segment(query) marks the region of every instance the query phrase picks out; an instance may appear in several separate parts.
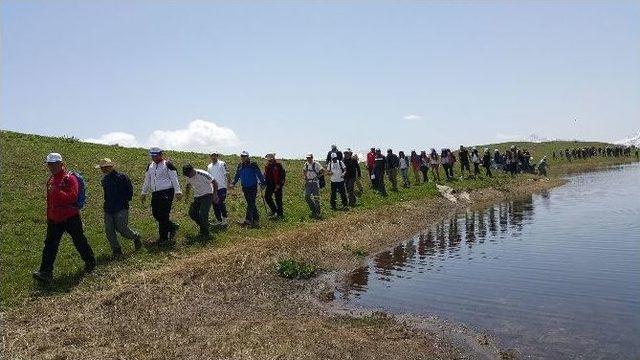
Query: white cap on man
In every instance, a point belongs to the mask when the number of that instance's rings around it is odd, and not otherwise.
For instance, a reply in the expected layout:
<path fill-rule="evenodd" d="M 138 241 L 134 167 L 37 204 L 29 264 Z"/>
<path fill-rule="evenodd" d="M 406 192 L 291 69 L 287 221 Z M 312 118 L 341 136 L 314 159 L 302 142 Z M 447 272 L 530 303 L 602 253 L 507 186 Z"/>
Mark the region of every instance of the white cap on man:
<path fill-rule="evenodd" d="M 62 162 L 63 160 L 61 154 L 57 153 L 49 153 L 46 158 L 46 162 L 49 163 L 53 163 Z"/>
<path fill-rule="evenodd" d="M 149 155 L 152 156 L 156 156 L 160 155 L 163 151 L 160 147 L 151 147 L 149 150 Z"/>
<path fill-rule="evenodd" d="M 242 157 L 249 157 L 249 153 L 246 151 L 242 151 L 240 155 Z"/>
<path fill-rule="evenodd" d="M 311 153 L 307 153 L 306 156 L 307 160 L 308 158 L 312 158 L 313 156 L 313 154 Z"/>

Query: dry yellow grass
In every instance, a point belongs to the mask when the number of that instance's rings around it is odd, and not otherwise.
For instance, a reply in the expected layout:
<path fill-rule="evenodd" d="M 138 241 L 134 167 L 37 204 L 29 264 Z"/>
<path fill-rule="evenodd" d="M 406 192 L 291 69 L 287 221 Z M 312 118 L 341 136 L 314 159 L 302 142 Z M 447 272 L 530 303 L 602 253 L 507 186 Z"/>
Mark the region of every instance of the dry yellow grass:
<path fill-rule="evenodd" d="M 81 289 L 62 296 L 41 298 L 3 314 L 3 358 L 12 359 L 370 359 L 439 359 L 472 358 L 471 354 L 453 345 L 444 333 L 415 328 L 389 316 L 360 317 L 340 315 L 316 303 L 333 292 L 335 284 L 330 280 L 362 264 L 364 260 L 348 249 L 360 249 L 372 254 L 411 236 L 431 223 L 439 221 L 463 204 L 452 204 L 441 197 L 395 204 L 374 210 L 346 214 L 342 217 L 307 225 L 264 239 L 245 238 L 223 248 L 207 250 L 188 258 L 179 258 L 159 269 L 126 274 L 114 274 L 107 284 L 97 289 Z M 274 270 L 275 261 L 282 258 L 292 258 L 313 263 L 326 271 L 336 275 L 305 281 L 289 280 L 278 277 Z M 484 189 L 471 193 L 475 204 L 479 204 L 558 185 L 562 180 L 523 180 L 504 190 Z"/>

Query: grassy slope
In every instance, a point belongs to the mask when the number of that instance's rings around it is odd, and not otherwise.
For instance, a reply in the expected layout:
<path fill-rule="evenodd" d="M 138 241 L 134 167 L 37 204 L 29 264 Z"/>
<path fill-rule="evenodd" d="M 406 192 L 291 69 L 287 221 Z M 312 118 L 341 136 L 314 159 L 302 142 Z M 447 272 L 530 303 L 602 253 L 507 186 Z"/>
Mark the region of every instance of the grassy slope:
<path fill-rule="evenodd" d="M 117 162 L 120 170 L 129 174 L 138 193 L 140 188 L 145 168 L 148 163 L 146 150 L 83 143 L 66 139 L 29 135 L 2 131 L 0 135 L 1 157 L 1 186 L 0 217 L 2 306 L 13 305 L 22 301 L 30 294 L 39 294 L 30 277 L 30 272 L 38 267 L 46 227 L 45 220 L 45 183 L 49 173 L 43 163 L 44 156 L 49 152 L 56 151 L 63 154 L 68 167 L 84 174 L 88 185 L 88 204 L 82 214 L 87 237 L 101 263 L 109 262 L 110 250 L 103 233 L 102 216 L 102 192 L 99 181 L 101 173 L 93 167 L 99 158 L 108 157 Z M 215 239 L 206 244 L 190 242 L 190 235 L 197 233 L 195 225 L 187 216 L 188 205 L 183 202 L 174 203 L 173 218 L 182 225 L 176 248 L 170 252 L 158 251 L 151 246 L 127 259 L 122 266 L 127 269 L 159 265 L 172 256 L 186 256 L 204 246 L 221 246 L 248 233 L 255 237 L 264 237 L 279 229 L 293 228 L 310 221 L 308 208 L 302 196 L 301 161 L 285 160 L 288 177 L 284 200 L 287 219 L 281 222 L 262 221 L 262 228 L 257 230 L 246 230 L 233 225 L 226 231 L 215 235 Z M 54 292 L 65 292 L 80 281 L 82 274 L 82 264 L 71 243 L 66 238 L 62 241 L 56 264 L 56 281 L 53 287 Z M 358 211 L 404 200 L 436 196 L 435 186 L 431 183 L 426 186 L 413 187 L 383 198 L 366 190 Z M 130 219 L 131 226 L 140 231 L 148 244 L 156 238 L 157 230 L 148 206 L 143 206 L 136 198 L 132 205 Z M 179 166 L 189 161 L 198 168 L 205 168 L 208 161 L 207 155 L 185 152 L 169 152 L 168 156 Z M 508 177 L 500 175 L 493 179 L 456 181 L 452 186 L 458 188 L 498 187 L 510 181 Z M 244 201 L 240 190 L 230 192 L 227 204 L 233 220 L 242 218 L 244 214 Z M 539 159 L 541 153 L 550 154 L 551 150 L 577 145 L 572 143 L 554 142 L 542 144 L 523 144 Z M 335 216 L 340 213 L 328 211 L 328 190 L 323 192 L 323 208 L 326 216 Z M 581 162 L 594 165 L 611 163 L 620 159 L 592 159 Z M 239 159 L 235 156 L 224 156 L 225 160 L 233 170 Z M 126 254 L 132 252 L 132 244 L 128 241 L 120 239 Z M 564 168 L 561 163 L 551 161 L 552 171 L 558 171 Z M 258 203 L 261 213 L 265 214 L 264 205 Z M 512 144 L 500 144 L 501 148 Z"/>

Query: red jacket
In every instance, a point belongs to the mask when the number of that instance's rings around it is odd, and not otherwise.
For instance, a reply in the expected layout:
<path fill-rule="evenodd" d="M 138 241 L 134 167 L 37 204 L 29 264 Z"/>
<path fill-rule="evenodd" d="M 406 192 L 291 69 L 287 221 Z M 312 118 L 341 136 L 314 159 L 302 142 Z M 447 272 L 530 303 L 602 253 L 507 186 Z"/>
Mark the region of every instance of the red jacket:
<path fill-rule="evenodd" d="M 376 156 L 375 152 L 371 152 L 367 153 L 367 167 L 372 170 L 375 165 L 375 160 Z"/>
<path fill-rule="evenodd" d="M 285 181 L 285 177 L 283 171 L 282 164 L 275 162 L 273 163 L 268 163 L 265 167 L 265 179 L 267 183 L 274 186 L 276 185 L 283 186 Z"/>
<path fill-rule="evenodd" d="M 47 219 L 55 223 L 59 223 L 64 221 L 79 214 L 79 210 L 77 206 L 77 199 L 79 191 L 79 185 L 76 177 L 65 170 L 62 171 L 50 177 L 47 183 Z"/>

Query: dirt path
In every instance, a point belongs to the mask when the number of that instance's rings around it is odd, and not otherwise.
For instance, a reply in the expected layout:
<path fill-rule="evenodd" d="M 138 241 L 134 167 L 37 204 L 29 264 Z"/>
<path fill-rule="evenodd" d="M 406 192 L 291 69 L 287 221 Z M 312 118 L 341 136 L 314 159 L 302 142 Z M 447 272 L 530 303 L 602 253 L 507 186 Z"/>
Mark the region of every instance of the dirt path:
<path fill-rule="evenodd" d="M 363 211 L 316 223 L 264 239 L 245 238 L 223 248 L 206 250 L 192 257 L 176 260 L 161 269 L 119 275 L 104 288 L 91 291 L 75 291 L 63 296 L 41 298 L 3 314 L 3 358 L 15 359 L 272 359 L 431 359 L 482 358 L 497 353 L 488 342 L 477 347 L 461 345 L 460 341 L 436 326 L 382 314 L 354 315 L 332 311 L 329 306 L 317 306 L 333 294 L 336 276 L 363 264 L 366 259 L 353 253 L 354 248 L 370 254 L 383 250 L 411 236 L 430 224 L 440 221 L 460 207 L 469 206 L 466 202 L 452 203 L 440 197 L 403 203 L 371 211 Z M 470 193 L 475 207 L 522 193 L 528 193 L 560 185 L 561 180 L 523 180 L 506 190 L 484 189 Z M 292 258 L 313 263 L 321 267 L 327 275 L 314 280 L 286 280 L 275 275 L 274 264 L 280 258 Z"/>

